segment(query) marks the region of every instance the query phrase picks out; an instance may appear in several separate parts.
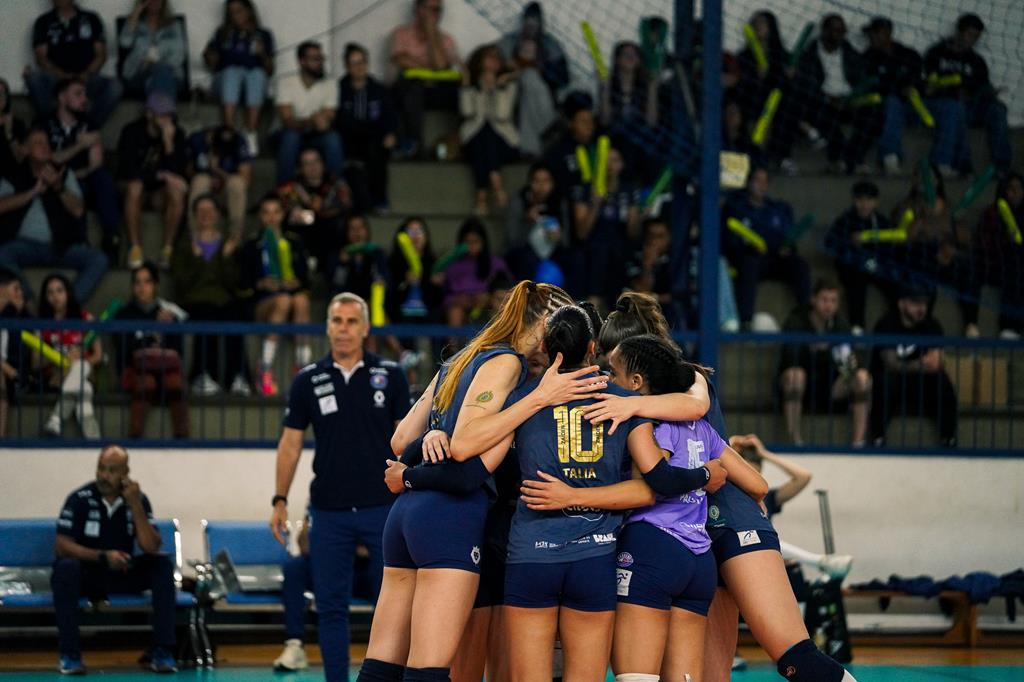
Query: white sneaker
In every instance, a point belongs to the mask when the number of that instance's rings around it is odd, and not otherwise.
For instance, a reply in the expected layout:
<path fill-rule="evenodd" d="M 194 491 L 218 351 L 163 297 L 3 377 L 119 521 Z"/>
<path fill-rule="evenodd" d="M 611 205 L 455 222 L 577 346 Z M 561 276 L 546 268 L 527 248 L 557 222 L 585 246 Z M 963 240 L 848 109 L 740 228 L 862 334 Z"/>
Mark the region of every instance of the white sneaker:
<path fill-rule="evenodd" d="M 964 335 L 968 338 L 979 338 L 981 334 L 980 330 L 977 324 L 972 323 L 965 326 Z"/>
<path fill-rule="evenodd" d="M 246 397 L 251 396 L 251 390 L 249 384 L 240 373 L 234 377 L 230 389 L 231 394 Z"/>
<path fill-rule="evenodd" d="M 902 169 L 899 157 L 897 154 L 888 154 L 883 157 L 883 167 L 885 174 L 890 176 L 902 174 Z"/>
<path fill-rule="evenodd" d="M 209 374 L 204 372 L 195 379 L 192 384 L 192 393 L 199 396 L 213 396 L 222 392 L 222 388 Z"/>
<path fill-rule="evenodd" d="M 303 648 L 302 640 L 296 639 L 290 639 L 285 641 L 285 647 L 280 656 L 274 661 L 273 666 L 274 670 L 288 671 L 305 670 L 308 666 L 308 660 Z"/>
<path fill-rule="evenodd" d="M 720 327 L 720 331 L 727 333 L 735 333 L 739 331 L 740 327 L 739 321 L 736 319 L 727 319 L 721 323 Z"/>
<path fill-rule="evenodd" d="M 789 158 L 783 158 L 779 164 L 779 171 L 785 175 L 790 177 L 798 175 L 800 169 L 793 159 Z"/>
<path fill-rule="evenodd" d="M 999 337 L 1000 339 L 1009 340 L 1020 340 L 1021 336 L 1018 332 L 1012 329 L 1004 329 L 1000 332 Z"/>
<path fill-rule="evenodd" d="M 852 567 L 853 557 L 849 555 L 831 554 L 829 555 L 824 555 L 818 565 L 819 569 L 827 574 L 834 579 L 842 579 L 849 573 Z"/>
<path fill-rule="evenodd" d="M 89 416 L 82 418 L 81 427 L 83 435 L 86 439 L 93 440 L 99 440 L 101 437 L 101 433 L 99 423 L 95 416 Z"/>
<path fill-rule="evenodd" d="M 405 370 L 407 370 L 418 365 L 422 358 L 419 352 L 411 350 L 404 350 L 401 354 L 399 361 L 399 365 Z"/>
<path fill-rule="evenodd" d="M 864 328 L 859 325 L 853 325 L 851 329 L 851 334 L 855 336 L 860 336 L 864 335 Z"/>
<path fill-rule="evenodd" d="M 60 417 L 56 414 L 51 414 L 43 428 L 44 435 L 52 437 L 59 437 L 61 434 L 62 426 Z"/>
<path fill-rule="evenodd" d="M 258 137 L 256 131 L 246 131 L 244 135 L 249 151 L 251 157 L 256 158 L 259 153 Z"/>

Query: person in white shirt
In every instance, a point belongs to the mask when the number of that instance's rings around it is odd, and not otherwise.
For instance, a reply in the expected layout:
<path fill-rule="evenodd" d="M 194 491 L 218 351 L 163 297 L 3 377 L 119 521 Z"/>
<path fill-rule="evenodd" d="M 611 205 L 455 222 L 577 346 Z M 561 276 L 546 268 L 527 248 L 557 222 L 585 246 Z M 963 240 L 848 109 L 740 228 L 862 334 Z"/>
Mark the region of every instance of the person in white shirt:
<path fill-rule="evenodd" d="M 344 161 L 342 142 L 333 125 L 338 99 L 337 81 L 325 78 L 323 50 L 317 42 L 305 41 L 296 48 L 300 72 L 283 76 L 278 83 L 276 106 L 281 125 L 277 143 L 277 179 L 279 183 L 290 180 L 294 177 L 299 153 L 303 147 L 315 147 L 321 152 L 327 169 L 331 174 L 340 175 Z"/>

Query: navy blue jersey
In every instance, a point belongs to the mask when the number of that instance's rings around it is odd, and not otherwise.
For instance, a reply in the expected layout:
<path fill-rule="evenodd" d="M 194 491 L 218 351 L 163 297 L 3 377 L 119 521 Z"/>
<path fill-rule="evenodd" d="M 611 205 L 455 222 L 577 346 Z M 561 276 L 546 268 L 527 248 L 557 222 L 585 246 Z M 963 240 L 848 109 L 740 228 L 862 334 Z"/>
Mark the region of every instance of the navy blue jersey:
<path fill-rule="evenodd" d="M 57 523 L 57 534 L 68 536 L 76 543 L 92 549 L 103 550 L 117 550 L 132 554 L 135 548 L 135 528 L 132 510 L 123 497 L 118 497 L 113 504 L 107 504 L 94 481 L 74 491 L 66 498 Z M 148 499 L 143 493 L 141 502 L 148 519 L 152 522 L 152 509 Z"/>
<path fill-rule="evenodd" d="M 453 435 L 456 423 L 462 406 L 466 399 L 466 395 L 478 370 L 487 362 L 495 357 L 505 354 L 513 354 L 520 360 L 521 370 L 516 386 L 521 386 L 527 371 L 526 358 L 517 353 L 508 344 L 500 344 L 494 347 L 480 351 L 470 362 L 461 375 L 449 408 L 443 412 L 438 412 L 434 406 L 431 410 L 429 420 L 429 428 L 433 430 L 444 430 L 450 438 Z M 437 383 L 438 388 L 446 376 L 450 365 L 446 364 L 440 370 Z M 439 389 L 435 388 L 435 395 Z"/>
<path fill-rule="evenodd" d="M 404 372 L 396 363 L 366 353 L 361 365 L 346 379 L 340 366 L 335 363 L 330 355 L 302 369 L 293 381 L 283 423 L 285 427 L 304 430 L 312 423 L 315 442 L 313 469 L 315 476 L 310 489 L 310 505 L 316 509 L 339 509 L 388 504 L 394 499 L 384 483 L 385 462 L 392 457 L 390 442 L 396 422 L 404 417 L 410 406 L 409 388 Z"/>
<path fill-rule="evenodd" d="M 726 528 L 737 530 L 754 530 L 775 531 L 771 522 L 758 505 L 749 495 L 731 482 L 727 482 L 723 487 L 708 497 L 708 518 L 706 526 L 707 530 Z M 710 406 L 705 418 L 724 440 L 728 441 L 728 436 L 714 384 L 709 378 L 708 383 L 710 399 Z"/>
<path fill-rule="evenodd" d="M 629 477 L 630 465 L 627 448 L 627 437 L 635 427 L 651 420 L 634 418 L 619 426 L 612 436 L 607 433 L 607 422 L 593 425 L 584 419 L 578 408 L 596 402 L 589 398 L 554 407 L 545 407 L 525 422 L 516 430 L 516 443 L 521 475 L 524 479 L 537 479 L 537 471 L 542 471 L 576 487 L 599 487 L 617 483 Z M 614 552 L 617 532 L 623 519 L 623 513 L 589 508 L 573 508 L 552 512 L 532 511 L 520 500 L 513 518 L 509 544 L 509 563 L 547 563 L 575 561 Z M 540 378 L 530 381 L 512 394 L 507 404 L 516 402 L 534 389 Z M 614 385 L 609 385 L 606 392 L 620 396 L 637 395 Z"/>

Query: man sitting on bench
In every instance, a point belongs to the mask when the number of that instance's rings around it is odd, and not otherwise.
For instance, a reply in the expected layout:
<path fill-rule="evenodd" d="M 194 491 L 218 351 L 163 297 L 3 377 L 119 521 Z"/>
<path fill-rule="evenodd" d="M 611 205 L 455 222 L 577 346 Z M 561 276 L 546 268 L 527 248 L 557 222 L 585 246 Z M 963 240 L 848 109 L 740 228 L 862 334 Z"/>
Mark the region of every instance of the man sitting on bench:
<path fill-rule="evenodd" d="M 61 674 L 85 674 L 79 645 L 78 606 L 81 595 L 93 600 L 103 599 L 110 593 L 137 593 L 148 589 L 152 592 L 154 644 L 151 654 L 151 669 L 156 672 L 176 672 L 174 627 L 175 591 L 172 560 L 165 554 L 160 554 L 161 536 L 152 523 L 152 507 L 137 482 L 129 479 L 128 452 L 119 445 L 108 445 L 99 452 L 95 481 L 77 489 L 67 497 L 58 519 L 55 548 L 56 554 L 51 581 L 59 639 L 60 669 Z M 136 543 L 143 554 L 132 555 Z"/>

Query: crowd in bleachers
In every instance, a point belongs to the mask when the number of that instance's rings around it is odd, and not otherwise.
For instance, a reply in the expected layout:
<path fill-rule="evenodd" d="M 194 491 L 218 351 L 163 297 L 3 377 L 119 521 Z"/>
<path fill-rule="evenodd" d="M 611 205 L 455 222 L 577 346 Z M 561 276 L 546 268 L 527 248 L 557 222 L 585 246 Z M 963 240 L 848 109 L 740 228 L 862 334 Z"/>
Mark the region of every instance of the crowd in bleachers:
<path fill-rule="evenodd" d="M 78 277 L 62 283 L 67 305 L 58 313 L 47 288 L 5 313 L 82 317 L 106 269 L 124 264 L 132 271 L 133 302 L 116 313 L 119 318 L 309 322 L 316 300 L 347 290 L 371 300 L 381 286 L 390 322 L 481 323 L 515 281 L 526 278 L 553 283 L 608 310 L 624 288 L 654 294 L 677 329 L 696 324 L 695 310 L 670 270 L 669 196 L 650 191 L 662 172 L 690 173 L 695 150 L 693 98 L 667 50 L 668 24 L 655 17 L 643 21 L 640 40 L 615 44 L 608 74 L 591 93 L 569 89 L 568 61 L 557 37 L 546 30 L 541 4 L 531 2 L 502 38 L 466 54 L 442 28 L 443 0 L 413 0 L 412 21 L 391 33 L 387 83 L 369 75 L 369 50 L 355 43 L 343 47 L 345 74 L 337 80 L 326 73 L 324 47 L 309 40 L 297 46 L 298 71 L 278 76 L 273 102 L 268 99 L 277 54 L 272 27 L 262 25 L 252 0 L 229 0 L 202 53 L 223 118 L 216 126 L 184 131 L 176 111 L 189 86 L 187 36 L 170 0 L 143 0 L 117 21 L 118 78 L 100 75 L 109 53 L 102 20 L 73 0 L 55 0 L 32 28 L 35 59 L 24 78 L 36 118 L 32 123 L 12 114 L 9 84 L 0 83 L 0 267 L 18 275 L 27 267 L 70 268 Z M 973 14 L 961 16 L 951 37 L 937 41 L 923 56 L 893 40 L 894 23 L 880 16 L 863 28 L 871 46 L 862 54 L 846 39 L 846 23 L 836 14 L 823 18 L 815 38 L 787 45 L 771 12 L 759 11 L 749 20 L 747 48 L 723 62 L 723 150 L 746 154 L 751 168 L 744 185 L 723 197 L 722 254 L 734 277 L 722 277 L 723 330 L 751 329 L 760 280 L 785 280 L 800 308 L 812 304 L 814 274 L 797 247 L 805 226 L 789 204 L 771 197 L 771 174 L 798 174 L 792 148 L 805 144 L 824 150 L 828 171 L 843 175 L 897 174 L 912 166 L 906 199 L 881 212 L 878 186 L 866 178 L 853 182 L 853 205 L 828 228 L 826 247 L 834 260 L 853 333 L 871 328 L 864 307 L 867 286 L 879 286 L 893 305 L 907 289 L 933 297 L 938 285 L 958 292 L 967 336 L 978 336 L 978 300 L 983 284 L 1001 288 L 1000 331 L 1011 337 L 1024 331 L 1024 255 L 1019 226 L 1024 219 L 1024 182 L 1012 171 L 1007 112 L 975 47 L 985 25 Z M 120 370 L 123 387 L 140 395 L 131 430 L 141 434 L 145 405 L 158 395 L 178 396 L 190 386 L 197 394 L 278 392 L 273 367 L 280 341 L 275 334 L 262 338 L 253 368 L 238 343 L 199 334 L 193 358 L 227 357 L 227 363 L 185 368 L 169 339 L 136 343 Z M 453 245 L 434 242 L 427 218 L 408 216 L 392 237 L 374 232 L 373 217 L 389 213 L 388 166 L 390 159 L 461 159 L 471 165 L 475 196 Z M 943 187 L 951 177 L 983 174 L 969 157 L 967 128 L 984 126 L 999 192 L 975 228 Z M 923 107 L 935 118 L 930 162 L 903 158 L 901 136 Z M 142 114 L 120 131 L 115 160 L 106 158 L 100 131 L 122 97 L 142 99 Z M 457 132 L 437 142 L 424 138 L 427 109 L 448 110 L 462 117 Z M 153 209 L 164 219 L 160 253 L 145 253 L 143 211 Z M 276 186 L 256 186 L 253 163 L 268 153 L 276 160 Z M 505 188 L 501 168 L 517 160 L 531 163 L 522 187 Z M 155 295 L 162 270 L 170 274 L 176 306 Z M 85 227 L 88 210 L 102 229 L 101 243 L 90 244 Z M 311 361 L 310 345 L 296 339 L 295 365 Z M 271 133 L 260 130 L 260 118 L 269 101 L 275 112 Z M 389 338 L 389 349 L 415 363 L 408 344 Z M 504 235 L 488 233 L 487 220 L 504 218 Z"/>

